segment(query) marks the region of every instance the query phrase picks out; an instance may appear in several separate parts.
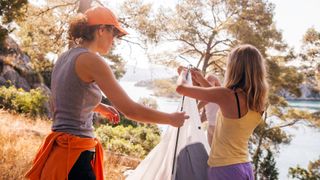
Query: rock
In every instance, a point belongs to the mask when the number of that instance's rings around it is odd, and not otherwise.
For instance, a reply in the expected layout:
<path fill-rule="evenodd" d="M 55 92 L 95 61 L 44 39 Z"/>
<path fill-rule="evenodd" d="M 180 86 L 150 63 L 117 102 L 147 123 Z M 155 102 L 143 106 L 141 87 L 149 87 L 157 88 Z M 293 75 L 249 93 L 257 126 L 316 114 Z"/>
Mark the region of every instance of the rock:
<path fill-rule="evenodd" d="M 4 65 L 3 68 L 3 72 L 2 70 L 1 76 L 7 81 L 11 82 L 11 84 L 18 88 L 21 88 L 25 90 L 26 91 L 30 91 L 30 86 L 26 80 L 25 78 L 21 77 L 19 73 L 13 68 L 9 65 Z"/>
<path fill-rule="evenodd" d="M 26 91 L 30 91 L 30 89 L 35 88 L 41 84 L 42 80 L 41 76 L 32 70 L 31 65 L 30 57 L 23 53 L 16 42 L 9 36 L 8 36 L 5 42 L 7 50 L 6 52 L 0 52 L 0 85 L 5 85 L 7 86 L 11 84 L 18 88 L 22 88 Z"/>
<path fill-rule="evenodd" d="M 0 86 L 8 86 L 8 84 L 5 78 L 4 78 L 0 76 Z"/>
<path fill-rule="evenodd" d="M 8 87 L 13 84 L 17 88 L 21 88 L 27 91 L 38 88 L 42 90 L 44 94 L 50 97 L 51 93 L 50 89 L 43 83 L 43 77 L 32 69 L 30 57 L 23 53 L 19 46 L 9 35 L 5 41 L 6 51 L 0 51 L 0 86 L 4 86 Z M 44 106 L 46 110 L 47 114 L 50 119 L 51 116 L 49 102 L 46 102 Z M 51 75 L 51 73 L 48 74 Z"/>
<path fill-rule="evenodd" d="M 7 45 L 8 52 L 6 55 L 6 62 L 20 71 L 20 74 L 27 73 L 28 73 L 33 70 L 32 69 L 30 65 L 30 59 L 27 55 L 23 53 L 19 47 L 19 46 L 9 35 L 8 38 L 6 40 L 6 47 Z"/>

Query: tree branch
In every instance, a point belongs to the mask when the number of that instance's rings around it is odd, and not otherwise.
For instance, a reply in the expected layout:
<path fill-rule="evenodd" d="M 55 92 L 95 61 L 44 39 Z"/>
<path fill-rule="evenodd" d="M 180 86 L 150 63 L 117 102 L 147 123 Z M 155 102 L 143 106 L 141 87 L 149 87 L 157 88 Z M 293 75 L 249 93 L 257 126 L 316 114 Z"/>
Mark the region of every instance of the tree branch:
<path fill-rule="evenodd" d="M 47 9 L 40 11 L 38 15 L 37 13 L 37 16 L 41 16 L 43 14 L 49 12 L 47 11 L 51 11 L 57 8 L 69 6 L 74 5 L 76 5 L 78 1 L 74 1 L 74 2 L 63 4 L 56 5 L 51 7 L 47 7 Z"/>
<path fill-rule="evenodd" d="M 172 41 L 180 41 L 185 43 L 194 48 L 195 51 L 201 54 L 203 53 L 195 46 L 195 45 L 190 42 L 187 41 L 187 40 L 180 38 L 176 38 L 172 39 L 168 38 L 167 40 Z"/>
<path fill-rule="evenodd" d="M 131 41 L 127 39 L 122 38 L 120 39 L 126 42 L 140 46 L 142 49 L 147 50 L 147 47 L 146 47 L 141 44 L 137 42 Z"/>

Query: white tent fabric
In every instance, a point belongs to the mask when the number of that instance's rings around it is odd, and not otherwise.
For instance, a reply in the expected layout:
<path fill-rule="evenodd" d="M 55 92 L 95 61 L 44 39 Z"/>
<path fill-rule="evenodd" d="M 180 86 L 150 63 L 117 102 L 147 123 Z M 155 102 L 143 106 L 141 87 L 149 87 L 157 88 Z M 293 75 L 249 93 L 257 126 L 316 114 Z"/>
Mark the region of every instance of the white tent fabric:
<path fill-rule="evenodd" d="M 173 161 L 178 128 L 169 127 L 163 136 L 160 142 L 147 156 L 138 166 L 126 179 L 129 180 L 189 180 L 198 180 L 206 179 L 207 173 L 207 162 L 209 150 L 210 148 L 207 141 L 205 133 L 201 128 L 200 118 L 198 113 L 196 101 L 193 99 L 186 97 L 183 104 L 183 109 L 190 117 L 180 129 L 180 134 L 179 132 L 174 172 L 172 176 Z M 190 77 L 187 82 L 191 82 Z"/>

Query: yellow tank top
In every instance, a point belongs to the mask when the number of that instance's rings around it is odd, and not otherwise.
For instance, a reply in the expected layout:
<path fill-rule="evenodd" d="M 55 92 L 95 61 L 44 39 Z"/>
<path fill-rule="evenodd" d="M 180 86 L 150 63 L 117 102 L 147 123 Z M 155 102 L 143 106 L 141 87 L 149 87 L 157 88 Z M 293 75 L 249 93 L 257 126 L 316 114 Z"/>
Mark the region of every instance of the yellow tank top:
<path fill-rule="evenodd" d="M 216 167 L 229 165 L 241 163 L 249 162 L 248 146 L 248 142 L 249 138 L 253 132 L 253 131 L 262 120 L 260 113 L 253 111 L 249 110 L 246 115 L 240 118 L 230 119 L 232 118 L 227 118 L 223 116 L 220 110 L 217 113 L 216 125 L 212 143 L 211 150 L 208 162 L 209 167 Z"/>

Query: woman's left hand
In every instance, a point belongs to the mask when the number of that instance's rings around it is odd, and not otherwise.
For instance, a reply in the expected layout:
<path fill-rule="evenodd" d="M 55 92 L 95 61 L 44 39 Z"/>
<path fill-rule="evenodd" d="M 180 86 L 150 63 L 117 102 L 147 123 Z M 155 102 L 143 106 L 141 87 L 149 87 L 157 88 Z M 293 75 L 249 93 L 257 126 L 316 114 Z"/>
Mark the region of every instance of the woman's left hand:
<path fill-rule="evenodd" d="M 179 69 L 181 70 L 178 69 L 179 77 L 178 75 L 177 84 L 178 86 L 181 85 L 187 84 L 186 76 L 188 72 L 187 69 L 183 68 Z"/>
<path fill-rule="evenodd" d="M 120 121 L 120 115 L 119 113 L 114 107 L 106 105 L 103 105 L 103 110 L 100 110 L 99 113 L 108 119 L 111 123 L 116 124 L 118 124 Z"/>

